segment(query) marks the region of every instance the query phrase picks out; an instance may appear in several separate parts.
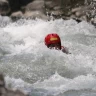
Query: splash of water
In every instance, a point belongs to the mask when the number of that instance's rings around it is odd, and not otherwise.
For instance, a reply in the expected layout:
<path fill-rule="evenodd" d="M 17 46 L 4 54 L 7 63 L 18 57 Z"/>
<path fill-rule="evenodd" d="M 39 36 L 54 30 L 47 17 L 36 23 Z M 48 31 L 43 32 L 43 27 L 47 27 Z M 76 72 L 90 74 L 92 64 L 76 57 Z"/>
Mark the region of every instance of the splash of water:
<path fill-rule="evenodd" d="M 73 96 L 86 94 L 82 96 L 95 96 L 96 94 L 93 92 L 96 91 L 95 81 L 96 77 L 95 78 L 96 70 L 95 72 L 96 66 L 96 47 L 96 31 L 95 27 L 90 24 L 86 22 L 77 23 L 76 21 L 72 20 L 66 20 L 66 21 L 61 19 L 53 21 L 46 21 L 40 20 L 36 19 L 38 20 L 21 20 L 17 22 L 13 23 L 11 23 L 5 27 L 1 27 L 0 34 L 0 71 L 3 72 L 9 76 L 9 77 L 10 78 L 6 77 L 7 85 L 10 86 L 11 81 L 13 89 L 14 88 L 19 88 L 28 91 L 30 94 L 30 96 L 55 96 L 53 95 L 62 96 L 70 96 L 71 93 Z M 60 51 L 48 49 L 44 44 L 44 39 L 47 34 L 52 32 L 55 32 L 60 35 L 62 43 L 62 45 L 66 46 L 72 54 L 68 55 L 65 54 Z M 18 82 L 16 83 L 12 83 L 13 82 Z M 19 87 L 19 83 L 21 84 Z"/>

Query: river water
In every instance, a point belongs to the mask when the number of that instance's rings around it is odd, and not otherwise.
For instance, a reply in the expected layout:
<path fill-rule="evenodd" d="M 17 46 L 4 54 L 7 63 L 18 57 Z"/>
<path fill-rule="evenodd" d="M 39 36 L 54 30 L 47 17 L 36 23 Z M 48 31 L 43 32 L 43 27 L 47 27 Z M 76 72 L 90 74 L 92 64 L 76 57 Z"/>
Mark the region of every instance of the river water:
<path fill-rule="evenodd" d="M 2 23 L 1 25 L 5 25 L 6 21 L 7 22 L 7 26 L 0 27 L 0 72 L 1 72 L 5 75 L 5 79 L 6 83 L 9 88 L 22 90 L 27 93 L 31 96 L 96 96 L 96 30 L 94 26 L 85 22 L 77 23 L 76 21 L 72 20 L 64 20 L 60 19 L 53 21 L 45 21 L 37 19 L 35 20 L 20 20 L 16 22 L 12 23 L 11 22 L 8 18 L 3 18 Z M 67 47 L 69 51 L 72 54 L 65 54 L 60 51 L 55 50 L 51 50 L 46 47 L 44 43 L 44 39 L 47 34 L 50 33 L 54 33 L 52 32 L 59 34 L 60 38 L 61 36 L 62 45 Z"/>

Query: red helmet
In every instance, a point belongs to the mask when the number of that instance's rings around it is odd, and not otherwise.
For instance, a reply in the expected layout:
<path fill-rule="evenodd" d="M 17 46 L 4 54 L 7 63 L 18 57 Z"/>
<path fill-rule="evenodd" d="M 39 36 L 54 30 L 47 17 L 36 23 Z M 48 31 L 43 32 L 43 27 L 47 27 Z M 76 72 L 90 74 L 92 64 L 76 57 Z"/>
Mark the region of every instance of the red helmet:
<path fill-rule="evenodd" d="M 45 38 L 45 45 L 47 46 L 54 43 L 60 43 L 61 46 L 61 41 L 59 35 L 55 33 L 51 33 L 53 34 L 48 34 Z"/>

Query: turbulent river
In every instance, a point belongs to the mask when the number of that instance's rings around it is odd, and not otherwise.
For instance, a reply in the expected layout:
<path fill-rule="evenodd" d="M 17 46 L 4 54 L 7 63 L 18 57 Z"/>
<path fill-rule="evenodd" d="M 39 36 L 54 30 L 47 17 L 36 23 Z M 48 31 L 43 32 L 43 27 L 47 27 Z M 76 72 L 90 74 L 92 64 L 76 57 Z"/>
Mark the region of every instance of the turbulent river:
<path fill-rule="evenodd" d="M 30 96 L 96 96 L 96 30 L 94 26 L 85 22 L 77 23 L 76 21 L 72 20 L 63 20 L 61 19 L 53 21 L 45 21 L 37 19 L 35 20 L 20 20 L 14 23 L 12 23 L 9 19 L 9 22 L 7 18 L 1 18 L 2 23 L 0 25 L 0 73 L 1 72 L 5 75 L 5 79 L 7 86 L 8 87 L 14 89 L 19 89 L 24 91 L 25 92 L 30 94 Z M 44 43 L 44 40 L 45 36 L 49 33 L 57 33 L 61 37 L 62 45 L 67 47 L 69 51 L 72 54 L 65 54 L 60 51 L 55 50 L 51 50 L 46 47 Z M 1 26 L 5 24 L 6 22 L 8 23 L 5 27 Z"/>

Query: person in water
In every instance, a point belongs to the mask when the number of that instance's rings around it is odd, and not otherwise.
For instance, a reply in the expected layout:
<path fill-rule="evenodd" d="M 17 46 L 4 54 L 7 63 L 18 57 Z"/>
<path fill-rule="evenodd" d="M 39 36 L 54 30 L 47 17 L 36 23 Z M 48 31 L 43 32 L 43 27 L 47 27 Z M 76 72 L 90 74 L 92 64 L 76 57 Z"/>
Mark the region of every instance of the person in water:
<path fill-rule="evenodd" d="M 67 54 L 69 54 L 68 49 L 61 45 L 61 40 L 58 34 L 54 33 L 50 33 L 52 34 L 48 34 L 45 38 L 45 44 L 48 48 L 52 49 L 61 50 L 63 50 L 61 51 Z"/>

